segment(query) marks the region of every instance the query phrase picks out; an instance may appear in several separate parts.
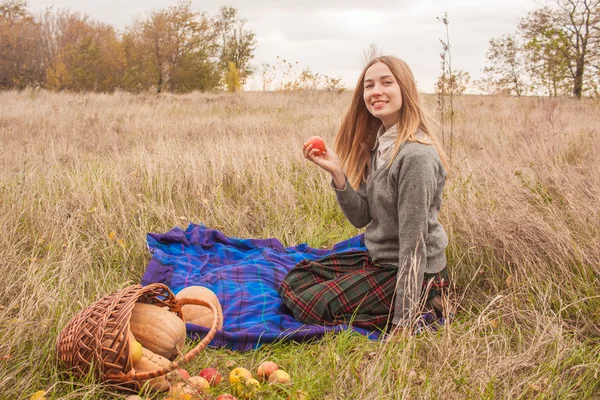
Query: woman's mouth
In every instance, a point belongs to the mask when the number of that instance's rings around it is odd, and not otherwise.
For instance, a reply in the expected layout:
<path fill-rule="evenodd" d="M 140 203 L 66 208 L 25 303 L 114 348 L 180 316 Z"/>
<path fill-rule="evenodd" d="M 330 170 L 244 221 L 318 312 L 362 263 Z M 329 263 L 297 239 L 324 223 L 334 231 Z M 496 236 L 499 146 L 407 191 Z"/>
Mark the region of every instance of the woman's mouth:
<path fill-rule="evenodd" d="M 375 109 L 379 109 L 383 107 L 384 105 L 388 103 L 388 101 L 376 101 L 372 103 L 373 108 Z"/>

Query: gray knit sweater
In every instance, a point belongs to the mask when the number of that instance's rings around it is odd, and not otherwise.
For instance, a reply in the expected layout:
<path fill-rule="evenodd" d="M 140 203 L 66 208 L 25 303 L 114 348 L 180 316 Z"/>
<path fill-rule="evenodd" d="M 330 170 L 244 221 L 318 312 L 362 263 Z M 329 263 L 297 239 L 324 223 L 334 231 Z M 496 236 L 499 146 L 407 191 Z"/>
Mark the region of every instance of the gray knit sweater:
<path fill-rule="evenodd" d="M 358 228 L 365 227 L 365 244 L 376 264 L 391 264 L 399 266 L 395 303 L 395 311 L 392 322 L 397 325 L 406 325 L 411 319 L 415 304 L 419 301 L 424 272 L 435 273 L 441 271 L 446 265 L 445 249 L 448 243 L 446 232 L 437 219 L 442 200 L 442 191 L 445 183 L 446 173 L 435 146 L 415 142 L 405 142 L 390 167 L 385 166 L 375 169 L 377 149 L 372 152 L 371 165 L 366 182 L 356 192 L 348 182 L 343 190 L 335 190 L 338 202 L 344 214 L 353 225 Z"/>

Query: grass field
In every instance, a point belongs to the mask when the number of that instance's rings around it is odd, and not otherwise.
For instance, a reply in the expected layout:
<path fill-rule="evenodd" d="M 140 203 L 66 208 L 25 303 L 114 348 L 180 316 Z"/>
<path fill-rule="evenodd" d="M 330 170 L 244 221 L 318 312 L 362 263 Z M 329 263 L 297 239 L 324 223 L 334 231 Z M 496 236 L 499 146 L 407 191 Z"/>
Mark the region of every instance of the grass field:
<path fill-rule="evenodd" d="M 314 93 L 244 93 L 237 95 L 82 95 L 28 91 L 0 93 L 0 238 L 0 399 L 27 399 L 37 390 L 47 390 L 46 399 L 95 399 L 124 398 L 89 380 L 74 380 L 56 361 L 54 345 L 58 333 L 75 313 L 106 294 L 139 281 L 150 258 L 145 246 L 147 232 L 165 232 L 176 226 L 186 228 L 189 222 L 202 223 L 236 237 L 276 237 L 288 246 L 304 242 L 316 247 L 327 246 L 358 233 L 346 220 L 338 208 L 326 174 L 302 158 L 301 145 L 308 136 L 321 135 L 331 144 L 351 94 Z M 464 96 L 453 99 L 456 113 L 450 177 L 446 186 L 441 220 L 449 235 L 448 255 L 457 317 L 452 324 L 437 332 L 373 343 L 356 334 L 344 333 L 307 344 L 287 343 L 264 346 L 256 352 L 204 351 L 188 368 L 193 372 L 213 363 L 226 372 L 235 364 L 251 368 L 267 357 L 288 369 L 294 380 L 293 390 L 304 389 L 312 399 L 582 399 L 600 397 L 600 103 L 588 100 Z M 285 398 L 287 393 L 266 388 L 261 391 L 261 398 Z M 426 107 L 435 115 L 436 97 L 425 96 Z"/>

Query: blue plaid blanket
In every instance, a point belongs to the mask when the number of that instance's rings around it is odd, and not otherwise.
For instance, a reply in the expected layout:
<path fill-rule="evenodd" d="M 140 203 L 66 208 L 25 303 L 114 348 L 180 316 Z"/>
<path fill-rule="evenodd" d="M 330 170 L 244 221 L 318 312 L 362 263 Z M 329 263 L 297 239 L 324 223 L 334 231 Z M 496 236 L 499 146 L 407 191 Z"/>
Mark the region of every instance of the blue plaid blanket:
<path fill-rule="evenodd" d="M 147 238 L 149 250 L 153 255 L 142 279 L 142 285 L 165 283 L 175 294 L 187 286 L 200 285 L 209 288 L 217 295 L 223 308 L 224 328 L 216 334 L 210 345 L 216 347 L 226 347 L 237 350 L 249 350 L 258 348 L 261 344 L 281 340 L 301 341 L 322 336 L 327 332 L 351 329 L 376 340 L 380 333 L 344 325 L 330 326 L 306 325 L 294 319 L 290 312 L 283 304 L 277 292 L 278 287 L 289 270 L 304 259 L 317 259 L 338 251 L 366 250 L 362 234 L 336 244 L 330 249 L 314 249 L 305 244 L 285 248 L 277 239 L 244 239 L 229 237 L 217 230 L 209 229 L 201 225 L 190 224 L 186 230 L 175 228 L 164 234 L 150 233 Z M 208 329 L 187 323 L 188 334 L 193 338 L 204 336 Z"/>

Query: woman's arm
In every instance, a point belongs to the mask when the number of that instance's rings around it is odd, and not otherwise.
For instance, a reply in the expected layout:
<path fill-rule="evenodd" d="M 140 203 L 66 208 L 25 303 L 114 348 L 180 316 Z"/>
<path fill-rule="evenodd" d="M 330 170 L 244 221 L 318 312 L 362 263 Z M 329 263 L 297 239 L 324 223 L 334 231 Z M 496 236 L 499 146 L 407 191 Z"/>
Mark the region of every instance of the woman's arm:
<path fill-rule="evenodd" d="M 371 221 L 365 188 L 363 184 L 356 192 L 349 183 L 341 165 L 339 158 L 335 152 L 327 146 L 321 155 L 316 155 L 317 151 L 310 145 L 305 145 L 303 149 L 305 158 L 306 158 L 331 174 L 332 178 L 332 186 L 335 190 L 338 203 L 344 214 L 347 218 L 355 227 L 360 228 L 364 227 Z"/>
<path fill-rule="evenodd" d="M 436 190 L 439 165 L 431 152 L 430 148 L 418 146 L 401 163 L 398 175 L 398 201 L 397 205 L 398 219 L 399 251 L 399 272 L 396 290 L 395 309 L 393 320 L 394 325 L 404 325 L 410 323 L 415 308 L 419 303 L 424 273 L 427 262 L 426 240 L 428 232 L 429 210 Z"/>

